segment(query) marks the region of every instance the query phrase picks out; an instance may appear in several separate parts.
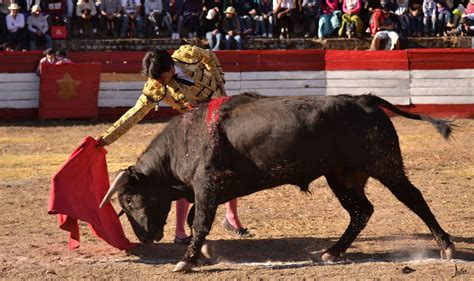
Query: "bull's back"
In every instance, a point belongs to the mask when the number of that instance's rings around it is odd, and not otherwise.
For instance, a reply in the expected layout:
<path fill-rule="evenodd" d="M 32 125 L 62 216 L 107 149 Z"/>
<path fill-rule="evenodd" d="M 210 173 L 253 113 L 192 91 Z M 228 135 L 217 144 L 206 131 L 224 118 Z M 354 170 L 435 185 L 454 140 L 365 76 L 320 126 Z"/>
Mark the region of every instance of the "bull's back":
<path fill-rule="evenodd" d="M 357 97 L 343 96 L 334 97 L 275 97 L 261 98 L 238 106 L 227 112 L 223 124 L 225 132 L 234 152 L 234 157 L 244 157 L 247 163 L 242 168 L 249 167 L 250 162 L 254 164 L 254 168 L 265 170 L 279 168 L 304 172 L 318 170 L 322 173 L 334 165 L 365 166 L 370 160 L 370 148 L 383 142 L 393 142 L 394 129 L 388 117 L 378 108 L 367 108 L 360 104 Z M 376 129 L 383 131 L 387 130 L 389 139 L 383 141 L 380 134 L 373 135 Z M 238 160 L 234 163 L 242 163 Z"/>

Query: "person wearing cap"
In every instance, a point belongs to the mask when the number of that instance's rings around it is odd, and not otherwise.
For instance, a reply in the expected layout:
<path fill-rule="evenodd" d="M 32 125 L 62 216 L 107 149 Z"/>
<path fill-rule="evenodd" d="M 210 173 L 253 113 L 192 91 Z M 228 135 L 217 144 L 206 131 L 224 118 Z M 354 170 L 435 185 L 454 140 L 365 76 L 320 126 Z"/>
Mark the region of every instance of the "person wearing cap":
<path fill-rule="evenodd" d="M 43 52 L 43 57 L 39 62 L 36 72 L 37 76 L 41 76 L 43 67 L 48 64 L 52 65 L 56 64 L 57 60 L 56 59 L 56 51 L 50 47 Z"/>
<path fill-rule="evenodd" d="M 43 40 L 45 49 L 52 48 L 52 40 L 50 35 L 48 34 L 49 28 L 46 18 L 41 14 L 41 9 L 39 5 L 33 5 L 31 11 L 32 16 L 28 17 L 27 21 L 30 50 L 37 50 L 37 44 L 38 40 Z"/>
<path fill-rule="evenodd" d="M 84 34 L 85 23 L 92 23 L 93 33 L 95 36 L 97 33 L 98 20 L 97 15 L 97 10 L 95 4 L 93 0 L 78 0 L 76 8 L 76 13 L 78 24 L 80 37 Z"/>
<path fill-rule="evenodd" d="M 215 7 L 208 10 L 207 14 L 204 20 L 204 24 L 205 36 L 208 42 L 210 49 L 214 51 L 219 50 L 222 38 L 221 22 L 221 18 L 218 7 Z"/>
<path fill-rule="evenodd" d="M 15 46 L 19 45 L 20 49 L 27 51 L 27 37 L 25 27 L 25 18 L 23 14 L 19 13 L 20 6 L 15 3 L 11 3 L 8 8 L 10 12 L 6 17 L 7 34 L 7 38 L 8 42 L 10 42 Z M 16 49 L 18 48 L 13 48 Z"/>
<path fill-rule="evenodd" d="M 230 5 L 225 11 L 225 17 L 222 23 L 222 28 L 225 35 L 225 49 L 230 50 L 233 42 L 235 42 L 237 46 L 237 50 L 241 50 L 241 28 L 239 20 L 235 13 L 235 9 Z"/>
<path fill-rule="evenodd" d="M 198 103 L 219 97 L 226 96 L 224 74 L 219 61 L 213 52 L 191 45 L 183 45 L 171 55 L 167 51 L 161 50 L 150 51 L 145 54 L 142 65 L 142 74 L 148 78 L 140 96 L 134 107 L 130 109 L 103 134 L 97 138 L 99 146 L 110 145 L 146 116 L 154 107 L 156 111 L 160 102 L 165 102 L 174 109 L 183 113 L 191 110 Z M 175 243 L 180 244 L 188 244 L 191 239 L 186 233 L 184 227 L 189 205 L 183 198 L 177 201 L 177 221 Z M 243 228 L 237 214 L 237 203 L 235 199 L 227 203 L 227 212 L 223 224 L 226 230 L 231 231 L 240 236 L 248 234 L 247 229 Z"/>

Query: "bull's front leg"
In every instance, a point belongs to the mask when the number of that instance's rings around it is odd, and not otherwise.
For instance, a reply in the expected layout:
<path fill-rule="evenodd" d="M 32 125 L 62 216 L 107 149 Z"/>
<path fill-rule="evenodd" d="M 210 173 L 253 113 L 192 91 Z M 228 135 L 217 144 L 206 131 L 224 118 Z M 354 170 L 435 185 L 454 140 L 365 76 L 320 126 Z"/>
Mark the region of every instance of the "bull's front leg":
<path fill-rule="evenodd" d="M 200 189 L 205 191 L 203 192 L 196 192 L 195 199 L 195 214 L 193 222 L 193 237 L 182 260 L 177 264 L 173 270 L 173 272 L 186 272 L 192 270 L 192 268 L 196 266 L 198 260 L 206 237 L 209 233 L 213 222 L 215 218 L 216 212 L 218 206 L 217 193 L 218 193 L 216 188 L 208 188 L 206 189 Z"/>

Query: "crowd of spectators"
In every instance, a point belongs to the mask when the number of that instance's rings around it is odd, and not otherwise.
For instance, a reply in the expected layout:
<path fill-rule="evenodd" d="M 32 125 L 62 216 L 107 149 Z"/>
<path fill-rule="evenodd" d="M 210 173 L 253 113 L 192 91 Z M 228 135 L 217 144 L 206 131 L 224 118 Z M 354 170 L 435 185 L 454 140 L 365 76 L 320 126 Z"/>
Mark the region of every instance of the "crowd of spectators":
<path fill-rule="evenodd" d="M 35 50 L 41 44 L 43 49 L 51 47 L 51 26 L 64 26 L 70 38 L 79 37 L 119 37 L 123 38 L 134 37 L 142 38 L 165 37 L 176 39 L 183 37 L 193 37 L 206 38 L 212 49 L 240 49 L 245 38 L 252 37 L 273 38 L 307 37 L 323 39 L 329 37 L 354 37 L 373 36 L 372 49 L 380 48 L 380 42 L 388 42 L 384 48 L 393 49 L 399 45 L 399 38 L 427 36 L 474 35 L 474 0 L 0 0 L 0 44 L 6 43 L 16 49 Z"/>

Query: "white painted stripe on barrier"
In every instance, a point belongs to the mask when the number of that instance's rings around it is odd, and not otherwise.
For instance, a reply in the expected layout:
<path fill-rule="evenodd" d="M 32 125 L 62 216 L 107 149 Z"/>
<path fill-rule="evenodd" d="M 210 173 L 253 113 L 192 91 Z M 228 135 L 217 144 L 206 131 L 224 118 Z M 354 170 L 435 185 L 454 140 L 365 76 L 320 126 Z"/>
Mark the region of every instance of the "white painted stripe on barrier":
<path fill-rule="evenodd" d="M 0 83 L 4 82 L 2 81 L 9 82 L 38 82 L 39 84 L 39 77 L 34 73 L 0 73 Z"/>
<path fill-rule="evenodd" d="M 295 88 L 293 89 L 248 89 L 239 91 L 240 93 L 248 91 L 249 92 L 255 92 L 262 95 L 273 96 L 302 96 L 311 95 L 324 96 L 326 92 L 326 89 L 320 88 Z"/>
<path fill-rule="evenodd" d="M 226 81 L 225 86 L 226 90 L 239 90 L 241 87 L 241 82 L 240 80 L 238 81 Z"/>
<path fill-rule="evenodd" d="M 240 72 L 225 72 L 224 77 L 226 81 L 240 81 L 242 79 L 241 74 Z"/>
<path fill-rule="evenodd" d="M 1 86 L 0 92 L 11 92 L 18 91 L 31 90 L 35 90 L 39 92 L 39 82 L 10 82 L 5 81 L 0 83 L 0 88 Z"/>
<path fill-rule="evenodd" d="M 99 86 L 101 90 L 133 90 L 138 89 L 142 90 L 144 83 L 143 81 L 138 81 L 136 82 L 100 82 L 100 86 Z"/>
<path fill-rule="evenodd" d="M 474 104 L 474 88 L 449 88 L 445 87 L 433 88 L 429 87 L 431 88 L 412 88 L 410 92 L 410 93 L 412 97 L 421 96 L 443 96 L 447 97 L 456 96 L 466 96 L 466 98 L 470 97 Z"/>
<path fill-rule="evenodd" d="M 349 88 L 353 89 L 362 88 L 391 88 L 404 89 L 408 89 L 409 85 L 409 79 L 402 80 L 404 79 L 357 79 L 348 78 L 344 79 L 327 79 L 327 88 Z"/>
<path fill-rule="evenodd" d="M 256 80 L 303 80 L 322 79 L 326 79 L 326 71 L 272 71 L 270 72 L 266 71 L 261 72 L 241 72 L 241 80 L 245 81 Z"/>
<path fill-rule="evenodd" d="M 38 100 L 39 96 L 39 91 L 38 89 L 36 90 L 32 90 L 14 91 L 3 92 L 5 91 L 0 91 L 0 104 L 3 105 L 3 101 L 25 100 Z"/>
<path fill-rule="evenodd" d="M 409 80 L 410 76 L 409 72 L 404 70 L 384 70 L 376 71 L 356 70 L 351 71 L 326 71 L 326 77 L 328 80 L 333 79 L 345 79 L 349 78 L 354 79 L 362 79 L 366 78 L 371 79 L 392 79 Z"/>
<path fill-rule="evenodd" d="M 135 102 L 141 94 L 141 88 L 138 90 L 139 89 L 135 90 L 119 91 L 101 90 L 100 91 L 98 97 L 99 100 L 105 100 L 112 99 L 110 100 L 117 99 L 135 99 Z"/>
<path fill-rule="evenodd" d="M 296 88 L 326 88 L 326 80 L 318 80 L 313 80 L 259 80 L 245 81 L 241 81 L 241 90 L 252 89 L 287 89 L 292 90 Z"/>
<path fill-rule="evenodd" d="M 39 99 L 35 99 L 37 100 L 17 100 L 1 101 L 0 104 L 0 108 L 8 108 L 17 109 L 34 108 L 38 108 L 39 106 Z"/>
<path fill-rule="evenodd" d="M 360 95 L 369 93 L 380 96 L 393 96 L 393 97 L 397 96 L 409 98 L 409 93 L 408 89 L 388 88 L 361 88 L 363 87 L 355 88 L 338 88 L 332 87 L 334 88 L 328 88 L 326 92 L 327 95 L 336 95 L 343 94 L 356 95 Z"/>
<path fill-rule="evenodd" d="M 473 96 L 456 96 L 452 95 L 454 96 L 411 96 L 411 102 L 414 104 L 474 104 L 474 100 Z"/>
<path fill-rule="evenodd" d="M 422 79 L 426 78 L 439 79 L 446 79 L 459 78 L 461 79 L 474 78 L 474 70 L 472 69 L 446 69 L 444 70 L 411 70 L 410 73 L 410 79 Z"/>
<path fill-rule="evenodd" d="M 112 108 L 119 107 L 131 107 L 136 104 L 137 99 L 99 99 L 98 102 L 98 107 L 108 107 Z"/>
<path fill-rule="evenodd" d="M 411 79 L 410 84 L 410 88 L 446 88 L 448 87 L 454 91 L 456 91 L 460 88 L 474 88 L 474 78 L 468 78 L 464 79 L 458 78 L 457 79 L 453 78 L 437 79 Z"/>

